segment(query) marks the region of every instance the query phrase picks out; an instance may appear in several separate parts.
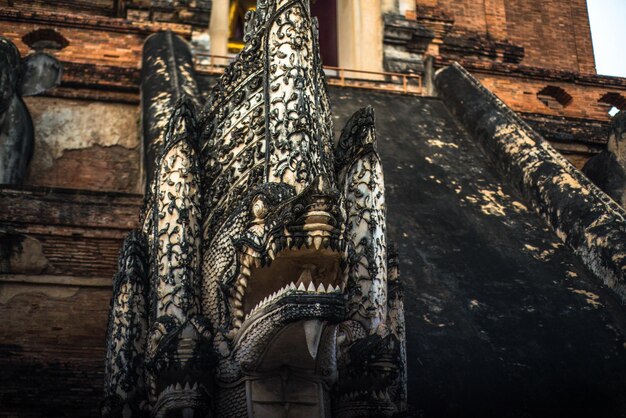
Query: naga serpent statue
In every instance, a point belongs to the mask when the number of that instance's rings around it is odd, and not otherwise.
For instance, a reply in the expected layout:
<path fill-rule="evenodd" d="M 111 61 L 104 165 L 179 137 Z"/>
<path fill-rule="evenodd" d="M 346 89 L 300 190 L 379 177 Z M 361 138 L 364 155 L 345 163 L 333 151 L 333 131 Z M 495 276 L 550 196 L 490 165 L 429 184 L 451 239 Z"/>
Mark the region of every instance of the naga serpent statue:
<path fill-rule="evenodd" d="M 219 80 L 202 110 L 196 113 L 194 100 L 178 100 L 163 136 L 139 230 L 131 232 L 124 244 L 115 281 L 108 328 L 104 417 L 373 417 L 402 415 L 406 408 L 406 365 L 403 304 L 396 257 L 386 240 L 385 200 L 382 167 L 377 153 L 373 110 L 368 107 L 356 112 L 334 144 L 329 99 L 319 52 L 317 22 L 311 17 L 308 0 L 259 0 L 256 11 L 247 13 L 245 47 Z"/>

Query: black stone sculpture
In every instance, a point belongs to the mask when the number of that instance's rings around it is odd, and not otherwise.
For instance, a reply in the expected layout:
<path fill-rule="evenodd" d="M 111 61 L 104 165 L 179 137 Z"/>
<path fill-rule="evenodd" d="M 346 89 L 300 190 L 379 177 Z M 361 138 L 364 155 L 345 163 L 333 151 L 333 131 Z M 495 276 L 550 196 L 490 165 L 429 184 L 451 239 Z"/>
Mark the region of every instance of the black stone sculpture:
<path fill-rule="evenodd" d="M 385 193 L 382 165 L 377 152 L 374 110 L 370 106 L 355 112 L 335 144 L 328 94 L 319 51 L 317 22 L 310 14 L 310 1 L 294 0 L 259 0 L 256 11 L 248 13 L 244 49 L 225 70 L 200 111 L 193 102 L 196 88 L 177 40 L 170 34 L 151 38 L 144 48 L 144 65 L 143 108 L 145 123 L 144 138 L 156 157 L 150 189 L 138 231 L 131 233 L 123 248 L 109 317 L 103 418 L 134 417 L 232 418 L 249 417 L 389 417 L 404 413 L 407 401 L 404 311 L 397 259 L 387 242 Z"/>
<path fill-rule="evenodd" d="M 22 182 L 32 155 L 34 146 L 34 131 L 31 116 L 21 97 L 39 94 L 57 85 L 61 77 L 61 65 L 57 59 L 46 53 L 39 51 L 27 56 L 22 59 L 16 46 L 8 39 L 0 36 L 0 184 L 18 184 Z"/>

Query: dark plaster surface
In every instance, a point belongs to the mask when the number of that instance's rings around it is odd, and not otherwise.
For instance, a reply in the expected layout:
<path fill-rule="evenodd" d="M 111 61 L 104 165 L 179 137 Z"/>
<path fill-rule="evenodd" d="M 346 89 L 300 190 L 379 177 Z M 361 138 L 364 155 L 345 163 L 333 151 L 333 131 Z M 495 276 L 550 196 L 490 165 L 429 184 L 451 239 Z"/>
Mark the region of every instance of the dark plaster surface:
<path fill-rule="evenodd" d="M 621 204 L 623 203 L 623 196 L 626 183 L 626 172 L 617 159 L 615 154 L 607 150 L 605 150 L 588 161 L 582 170 L 592 182 L 616 201 Z"/>
<path fill-rule="evenodd" d="M 405 287 L 409 376 L 409 399 L 423 417 L 626 417 L 626 314 L 616 296 L 590 273 L 513 187 L 439 100 L 335 88 L 330 91 L 337 132 L 356 108 L 370 104 L 376 109 L 379 148 L 386 176 L 389 236 L 398 244 L 401 260 L 401 274 Z"/>

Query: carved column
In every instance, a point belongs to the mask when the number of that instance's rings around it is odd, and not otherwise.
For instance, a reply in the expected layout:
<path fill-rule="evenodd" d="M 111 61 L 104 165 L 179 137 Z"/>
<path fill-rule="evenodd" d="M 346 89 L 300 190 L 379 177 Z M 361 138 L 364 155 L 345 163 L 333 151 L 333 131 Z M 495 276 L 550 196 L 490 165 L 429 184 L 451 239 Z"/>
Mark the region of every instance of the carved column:
<path fill-rule="evenodd" d="M 338 0 L 338 21 L 341 25 L 338 35 L 338 44 L 339 66 L 348 69 L 381 72 L 383 68 L 382 63 L 383 52 L 382 47 L 383 37 L 381 0 L 372 0 L 365 2 L 357 0 Z M 379 76 L 355 73 L 346 75 L 353 78 L 362 78 L 375 79 Z"/>
<path fill-rule="evenodd" d="M 212 55 L 226 56 L 228 53 L 229 21 L 229 0 L 215 0 L 213 1 L 210 25 L 211 51 Z M 222 65 L 227 64 L 226 60 L 215 60 L 213 64 Z"/>

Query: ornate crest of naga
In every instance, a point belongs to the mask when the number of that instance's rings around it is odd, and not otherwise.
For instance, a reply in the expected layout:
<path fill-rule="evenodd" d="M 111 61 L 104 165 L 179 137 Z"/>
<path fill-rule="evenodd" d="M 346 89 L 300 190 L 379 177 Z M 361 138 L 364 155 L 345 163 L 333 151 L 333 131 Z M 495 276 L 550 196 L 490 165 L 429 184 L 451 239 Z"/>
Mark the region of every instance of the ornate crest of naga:
<path fill-rule="evenodd" d="M 142 219 L 142 229 L 129 234 L 122 250 L 110 313 L 103 413 L 104 417 L 380 417 L 402 413 L 406 406 L 406 373 L 403 307 L 396 257 L 387 245 L 383 173 L 376 147 L 373 109 L 361 109 L 350 120 L 335 145 L 328 97 L 319 51 L 316 21 L 311 18 L 308 0 L 260 0 L 256 11 L 247 16 L 246 46 L 216 84 L 202 110 L 194 109 L 195 98 L 177 100 L 159 146 L 151 190 Z"/>

